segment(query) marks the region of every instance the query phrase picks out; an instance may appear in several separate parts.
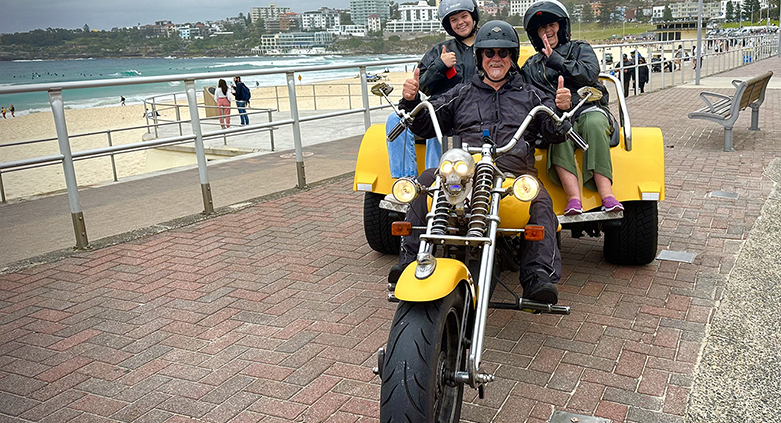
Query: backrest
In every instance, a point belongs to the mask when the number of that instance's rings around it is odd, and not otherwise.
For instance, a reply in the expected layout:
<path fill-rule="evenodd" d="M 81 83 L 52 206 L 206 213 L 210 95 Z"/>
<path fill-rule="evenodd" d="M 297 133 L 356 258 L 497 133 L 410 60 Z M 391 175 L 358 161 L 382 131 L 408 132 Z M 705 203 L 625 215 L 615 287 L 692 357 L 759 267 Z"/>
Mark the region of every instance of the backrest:
<path fill-rule="evenodd" d="M 758 100 L 760 105 L 762 104 L 767 86 L 773 74 L 773 71 L 769 71 L 765 74 L 746 81 L 746 89 L 741 97 L 739 109 L 742 110 Z"/>

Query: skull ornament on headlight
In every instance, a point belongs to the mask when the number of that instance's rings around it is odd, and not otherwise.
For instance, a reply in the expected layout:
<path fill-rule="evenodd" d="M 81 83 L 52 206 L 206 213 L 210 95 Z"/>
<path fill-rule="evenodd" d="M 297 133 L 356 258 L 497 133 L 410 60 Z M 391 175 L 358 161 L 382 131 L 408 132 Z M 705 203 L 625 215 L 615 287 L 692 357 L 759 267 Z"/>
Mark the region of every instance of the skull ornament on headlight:
<path fill-rule="evenodd" d="M 443 154 L 438 171 L 441 178 L 442 188 L 446 195 L 448 202 L 455 205 L 463 201 L 467 196 L 471 190 L 473 177 L 475 169 L 475 162 L 471 154 L 461 149 L 451 149 Z"/>

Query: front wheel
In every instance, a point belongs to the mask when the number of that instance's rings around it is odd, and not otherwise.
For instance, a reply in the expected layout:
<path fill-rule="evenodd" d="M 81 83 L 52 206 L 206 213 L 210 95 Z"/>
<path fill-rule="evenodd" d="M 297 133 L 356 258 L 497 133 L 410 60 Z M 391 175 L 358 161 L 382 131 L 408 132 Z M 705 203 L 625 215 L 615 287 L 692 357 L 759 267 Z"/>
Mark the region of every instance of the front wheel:
<path fill-rule="evenodd" d="M 656 255 L 658 240 L 658 216 L 657 201 L 634 201 L 624 203 L 625 210 L 619 226 L 604 229 L 604 240 L 603 253 L 608 262 L 620 265 L 643 265 L 652 262 Z"/>
<path fill-rule="evenodd" d="M 384 199 L 384 195 L 366 191 L 364 201 L 364 226 L 365 236 L 370 247 L 374 250 L 384 254 L 398 254 L 400 249 L 400 237 L 391 235 L 391 226 L 393 222 L 389 211 L 380 208 L 380 201 Z"/>
<path fill-rule="evenodd" d="M 459 422 L 464 385 L 454 381 L 455 372 L 464 369 L 465 354 L 460 337 L 462 318 L 464 311 L 464 294 L 460 285 L 447 296 L 436 301 L 423 303 L 401 302 L 398 307 L 393 322 L 386 350 L 382 376 L 380 414 L 381 423 L 401 422 L 414 423 L 448 423 Z M 459 349 L 462 353 L 459 362 Z"/>

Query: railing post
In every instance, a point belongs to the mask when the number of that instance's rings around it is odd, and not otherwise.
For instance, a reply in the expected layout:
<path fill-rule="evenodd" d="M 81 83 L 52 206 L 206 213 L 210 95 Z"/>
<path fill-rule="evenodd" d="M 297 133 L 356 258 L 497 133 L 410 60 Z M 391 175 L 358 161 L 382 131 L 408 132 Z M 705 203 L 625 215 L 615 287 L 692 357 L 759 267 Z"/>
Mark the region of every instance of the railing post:
<path fill-rule="evenodd" d="M 271 151 L 275 151 L 274 140 L 274 130 L 273 126 L 269 127 L 270 141 L 271 147 Z M 270 124 L 273 120 L 272 111 L 271 109 L 267 110 L 269 120 L 268 121 Z"/>
<path fill-rule="evenodd" d="M 174 93 L 174 105 L 176 117 L 177 122 L 178 122 L 179 131 L 180 135 L 183 135 L 183 131 L 181 121 L 181 117 L 178 102 L 176 97 L 176 93 Z"/>
<path fill-rule="evenodd" d="M 352 109 L 351 89 L 351 84 L 349 83 L 347 84 L 348 90 L 348 109 Z"/>
<path fill-rule="evenodd" d="M 274 87 L 275 91 L 275 96 L 276 106 L 277 110 L 281 110 L 280 109 L 279 99 L 278 86 L 275 85 Z"/>
<path fill-rule="evenodd" d="M 155 97 L 152 97 L 152 102 L 151 107 L 152 111 L 151 111 L 155 129 L 155 138 L 159 138 L 158 129 L 158 122 L 156 108 Z"/>
<path fill-rule="evenodd" d="M 314 84 L 312 84 L 312 90 L 313 102 L 314 110 L 317 110 L 316 99 L 316 85 Z"/>
<path fill-rule="evenodd" d="M 294 72 L 287 72 L 286 74 L 288 94 L 290 106 L 290 111 L 291 119 L 293 119 L 293 134 L 296 160 L 296 164 L 298 184 L 297 187 L 302 189 L 306 187 L 306 181 L 304 164 L 303 159 L 302 145 L 300 124 L 299 111 L 298 111 L 294 76 Z"/>
<path fill-rule="evenodd" d="M 118 180 L 115 159 L 115 154 L 111 152 L 110 157 L 114 181 L 117 182 Z M 111 130 L 106 130 L 108 140 L 108 144 L 110 147 L 113 146 L 111 135 Z"/>
<path fill-rule="evenodd" d="M 78 189 L 73 161 L 72 157 L 64 112 L 64 104 L 61 90 L 57 89 L 49 89 L 49 98 L 55 124 L 58 140 L 60 152 L 63 156 L 63 169 L 68 195 L 69 202 L 76 240 L 76 248 L 81 249 L 86 249 L 89 245 L 83 213 L 79 202 Z"/>
<path fill-rule="evenodd" d="M 360 75 L 362 91 L 362 101 L 364 112 L 364 119 L 365 129 L 368 130 L 371 125 L 371 119 L 369 105 L 368 89 L 368 85 L 366 77 L 366 66 L 360 66 Z"/>
<path fill-rule="evenodd" d="M 6 203 L 6 197 L 5 195 L 3 181 L 2 176 L 2 172 L 0 172 L 0 202 L 5 203 Z"/>
<path fill-rule="evenodd" d="M 195 81 L 192 79 L 186 79 L 185 85 L 192 129 L 195 138 L 194 142 L 198 166 L 205 214 L 210 214 L 214 212 L 213 202 L 208 177 L 204 147 L 195 88 Z"/>

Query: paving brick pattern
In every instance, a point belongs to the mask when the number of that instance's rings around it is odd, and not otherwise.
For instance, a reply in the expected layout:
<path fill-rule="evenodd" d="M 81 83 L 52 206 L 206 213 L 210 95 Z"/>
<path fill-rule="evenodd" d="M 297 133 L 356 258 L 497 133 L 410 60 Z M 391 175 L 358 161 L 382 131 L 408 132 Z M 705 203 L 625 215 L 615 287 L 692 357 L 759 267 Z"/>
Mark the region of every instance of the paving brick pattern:
<path fill-rule="evenodd" d="M 396 258 L 370 251 L 362 235 L 362 196 L 352 192 L 350 180 L 343 180 L 193 225 L 0 276 L 0 422 L 323 422 L 368 423 L 378 421 L 379 383 L 371 371 L 377 348 L 385 344 L 395 305 L 384 301 L 386 272 Z M 618 267 L 603 261 L 600 239 L 563 239 L 564 263 L 561 302 L 574 308 L 570 316 L 544 316 L 492 309 L 488 323 L 484 366 L 498 375 L 482 400 L 468 388 L 462 420 L 473 422 L 545 422 L 556 409 L 630 422 L 683 422 L 705 331 L 737 255 L 772 185 L 761 173 L 770 160 L 780 155 L 781 90 L 771 90 L 760 117 L 761 132 L 747 131 L 751 114 L 740 117 L 735 132 L 735 153 L 724 153 L 721 125 L 685 119 L 686 113 L 699 107 L 698 89 L 673 88 L 628 99 L 634 126 L 661 126 L 666 141 L 667 200 L 660 204 L 660 248 L 696 253 L 694 264 L 665 261 L 637 267 Z M 781 69 L 781 59 L 770 59 L 731 72 L 729 76 L 749 77 L 768 69 Z M 737 200 L 708 197 L 715 190 L 737 192 Z"/>

